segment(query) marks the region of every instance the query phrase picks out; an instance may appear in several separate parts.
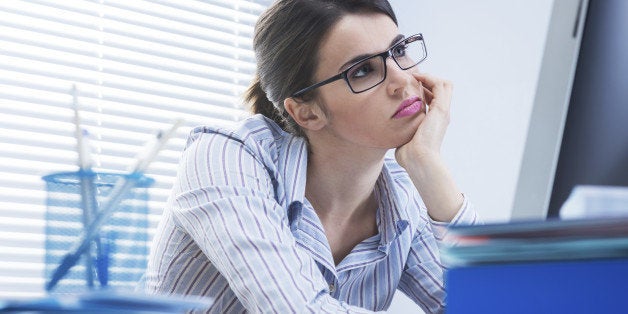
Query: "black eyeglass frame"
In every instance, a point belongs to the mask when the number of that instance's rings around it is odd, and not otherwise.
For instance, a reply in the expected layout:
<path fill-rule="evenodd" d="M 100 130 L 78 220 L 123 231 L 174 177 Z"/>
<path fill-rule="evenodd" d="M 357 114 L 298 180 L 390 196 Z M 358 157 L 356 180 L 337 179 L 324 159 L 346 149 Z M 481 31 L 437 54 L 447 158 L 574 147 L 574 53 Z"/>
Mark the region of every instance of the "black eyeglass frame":
<path fill-rule="evenodd" d="M 423 62 L 427 57 L 427 52 L 422 33 L 419 33 L 405 38 L 394 44 L 388 49 L 380 53 L 369 56 L 355 62 L 346 69 L 338 74 L 334 76 L 304 88 L 292 94 L 291 97 L 298 98 L 311 91 L 317 88 L 341 79 L 344 79 L 350 89 L 354 93 L 361 93 L 369 90 L 380 84 L 386 79 L 387 71 L 386 61 L 388 57 L 391 57 L 400 69 L 405 70 L 409 69 Z M 355 91 L 349 82 L 347 75 L 355 66 L 367 60 L 376 57 L 382 57 L 384 64 L 384 74 L 381 80 L 365 90 Z M 412 65 L 407 67 L 402 67 L 396 59 L 392 51 L 400 45 L 406 45 L 416 41 L 420 41 L 424 52 L 423 58 Z"/>

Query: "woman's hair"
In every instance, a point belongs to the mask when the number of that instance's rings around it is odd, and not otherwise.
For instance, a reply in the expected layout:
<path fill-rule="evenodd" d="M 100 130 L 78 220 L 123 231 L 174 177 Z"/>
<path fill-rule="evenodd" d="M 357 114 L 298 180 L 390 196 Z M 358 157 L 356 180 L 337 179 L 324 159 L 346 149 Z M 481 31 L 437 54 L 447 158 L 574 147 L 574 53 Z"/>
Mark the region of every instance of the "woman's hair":
<path fill-rule="evenodd" d="M 388 15 L 397 25 L 397 19 L 388 1 L 384 0 L 277 0 L 261 15 L 255 27 L 253 46 L 257 62 L 257 73 L 244 96 L 254 113 L 259 113 L 273 120 L 285 130 L 299 136 L 304 136 L 303 132 L 286 111 L 283 106 L 283 101 L 297 91 L 315 83 L 313 79 L 319 57 L 318 52 L 322 41 L 332 27 L 345 15 L 359 13 L 380 13 Z M 301 96 L 310 98 L 316 95 L 314 90 L 310 95 Z"/>

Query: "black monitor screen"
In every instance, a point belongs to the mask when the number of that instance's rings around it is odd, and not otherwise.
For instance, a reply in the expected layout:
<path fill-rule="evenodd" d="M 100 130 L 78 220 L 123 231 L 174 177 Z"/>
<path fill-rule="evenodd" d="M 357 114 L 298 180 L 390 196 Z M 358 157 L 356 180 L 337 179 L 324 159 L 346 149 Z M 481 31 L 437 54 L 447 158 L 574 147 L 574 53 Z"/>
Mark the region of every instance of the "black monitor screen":
<path fill-rule="evenodd" d="M 548 212 L 548 217 L 557 217 L 561 206 L 565 202 L 574 186 L 583 185 L 628 186 L 628 0 L 590 0 L 572 90 Z"/>

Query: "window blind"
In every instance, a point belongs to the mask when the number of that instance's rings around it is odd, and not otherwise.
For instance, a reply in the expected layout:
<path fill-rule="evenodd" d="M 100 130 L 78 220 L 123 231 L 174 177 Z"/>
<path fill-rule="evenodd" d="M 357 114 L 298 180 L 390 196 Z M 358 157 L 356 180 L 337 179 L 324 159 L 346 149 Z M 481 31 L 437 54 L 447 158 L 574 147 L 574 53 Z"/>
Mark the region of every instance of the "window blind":
<path fill-rule="evenodd" d="M 60 172 L 78 170 L 73 107 L 75 103 L 82 117 L 82 125 L 89 133 L 95 172 L 124 172 L 145 143 L 159 130 L 168 128 L 177 117 L 185 121 L 148 169 L 145 174 L 156 181 L 149 189 L 149 237 L 153 234 L 174 179 L 181 151 L 190 128 L 199 125 L 223 125 L 247 116 L 241 105 L 241 95 L 248 85 L 255 70 L 255 61 L 251 45 L 255 20 L 272 0 L 211 0 L 203 1 L 181 0 L 35 0 L 25 1 L 3 0 L 0 4 L 0 240 L 0 297 L 30 297 L 43 295 L 46 280 L 44 276 L 46 189 L 42 176 Z M 76 85 L 76 102 L 71 91 Z"/>

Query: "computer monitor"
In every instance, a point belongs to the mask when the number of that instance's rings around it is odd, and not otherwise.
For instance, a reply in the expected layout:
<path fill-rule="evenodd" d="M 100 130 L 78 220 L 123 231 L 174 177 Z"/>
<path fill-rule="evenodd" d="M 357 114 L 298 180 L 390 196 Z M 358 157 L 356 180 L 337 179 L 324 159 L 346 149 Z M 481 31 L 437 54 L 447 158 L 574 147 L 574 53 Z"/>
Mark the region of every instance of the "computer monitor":
<path fill-rule="evenodd" d="M 548 217 L 555 217 L 559 215 L 559 210 L 575 185 L 628 186 L 628 0 L 591 0 L 588 4 L 588 8 L 568 110 L 564 128 L 548 211 Z"/>
<path fill-rule="evenodd" d="M 572 0 L 554 2 L 542 64 L 516 191 L 511 220 L 547 219 L 558 216 L 561 207 L 575 185 L 617 185 L 628 186 L 628 42 L 625 35 L 628 30 L 628 0 Z"/>

